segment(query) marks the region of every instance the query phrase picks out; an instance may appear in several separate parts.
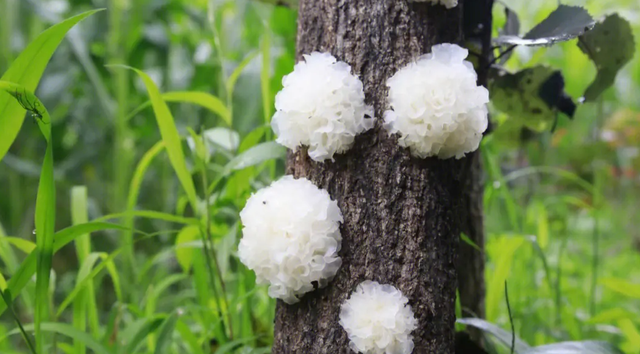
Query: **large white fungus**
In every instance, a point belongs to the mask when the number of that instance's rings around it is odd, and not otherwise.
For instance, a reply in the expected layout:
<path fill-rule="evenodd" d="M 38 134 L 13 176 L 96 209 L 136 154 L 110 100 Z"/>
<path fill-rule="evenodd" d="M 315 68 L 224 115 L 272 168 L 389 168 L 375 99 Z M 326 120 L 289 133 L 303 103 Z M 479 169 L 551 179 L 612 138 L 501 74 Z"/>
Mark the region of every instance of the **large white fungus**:
<path fill-rule="evenodd" d="M 433 47 L 431 53 L 421 56 L 418 60 L 407 65 L 386 81 L 389 88 L 388 98 L 391 109 L 384 113 L 385 125 L 389 133 L 399 133 L 399 144 L 410 149 L 413 155 L 422 158 L 434 156 L 444 159 L 452 157 L 461 158 L 467 153 L 477 149 L 488 124 L 488 111 L 486 105 L 489 101 L 489 94 L 487 89 L 476 84 L 477 76 L 472 64 L 465 60 L 469 51 L 455 44 L 441 44 Z"/>
<path fill-rule="evenodd" d="M 342 303 L 339 323 L 346 330 L 350 342 L 349 346 L 353 351 L 368 354 L 408 354 L 412 352 L 414 345 L 411 333 L 417 326 L 417 321 L 407 299 L 398 289 L 390 285 L 384 285 L 371 281 L 363 281 L 343 304 Z"/>
<path fill-rule="evenodd" d="M 295 65 L 293 72 L 283 78 L 283 88 L 277 95 L 275 101 L 276 110 L 271 125 L 277 137 L 277 143 L 296 151 L 299 146 L 304 145 L 309 147 L 309 156 L 316 161 L 333 160 L 334 154 L 346 152 L 353 144 L 356 135 L 373 127 L 373 107 L 365 105 L 363 85 L 357 76 L 351 74 L 350 66 L 327 53 L 314 52 L 309 55 L 304 55 L 304 60 Z"/>
<path fill-rule="evenodd" d="M 322 288 L 333 278 L 341 264 L 341 259 L 338 255 L 341 245 L 341 237 L 339 225 L 343 220 L 341 212 L 336 201 L 332 201 L 327 191 L 318 188 L 305 178 L 295 179 L 291 176 L 285 176 L 269 186 L 258 191 L 250 197 L 240 215 L 243 226 L 243 236 L 239 244 L 238 254 L 242 263 L 255 272 L 257 284 L 269 284 L 268 292 L 271 297 L 278 298 L 290 304 L 299 301 L 298 297 L 314 289 L 314 284 Z"/>
<path fill-rule="evenodd" d="M 458 5 L 458 0 L 413 0 L 411 1 L 418 2 L 428 2 L 436 4 L 441 4 L 447 8 L 448 9 L 455 7 Z"/>

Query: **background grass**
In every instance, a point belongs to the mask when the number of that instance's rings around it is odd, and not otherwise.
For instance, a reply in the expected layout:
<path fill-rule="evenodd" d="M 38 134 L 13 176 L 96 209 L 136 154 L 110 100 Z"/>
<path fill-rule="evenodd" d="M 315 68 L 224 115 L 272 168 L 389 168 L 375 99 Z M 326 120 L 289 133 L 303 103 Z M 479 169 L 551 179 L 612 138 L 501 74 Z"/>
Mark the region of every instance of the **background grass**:
<path fill-rule="evenodd" d="M 50 61 L 35 92 L 49 111 L 55 188 L 55 243 L 49 292 L 36 291 L 35 219 L 40 167 L 48 146 L 36 124 L 27 118 L 0 166 L 0 288 L 18 289 L 10 312 L 0 303 L 0 353 L 26 353 L 29 349 L 16 324 L 16 317 L 31 334 L 38 310 L 40 331 L 53 335 L 37 341 L 46 353 L 210 353 L 268 353 L 272 339 L 274 303 L 235 256 L 241 231 L 237 216 L 249 194 L 282 174 L 284 150 L 274 143 L 268 124 L 282 76 L 293 69 L 295 48 L 296 12 L 249 0 L 172 1 L 0 0 L 0 72 L 6 72 L 24 48 L 48 27 L 83 11 L 106 7 L 71 30 Z M 557 131 L 524 138 L 508 117 L 496 112 L 497 129 L 483 142 L 483 156 L 487 173 L 485 202 L 487 238 L 487 319 L 510 330 L 503 285 L 507 279 L 516 333 L 531 346 L 569 340 L 601 339 L 616 343 L 627 353 L 640 353 L 640 201 L 640 49 L 636 54 L 599 102 L 580 106 L 573 121 L 561 116 Z M 544 63 L 563 71 L 569 94 L 579 97 L 595 75 L 595 69 L 573 40 L 550 48 L 518 49 L 507 65 L 513 70 Z M 637 42 L 640 37 L 640 4 L 632 0 L 563 1 L 584 6 L 596 17 L 616 11 L 631 22 Z M 527 30 L 557 7 L 557 1 L 513 1 L 509 5 L 520 14 L 523 30 Z M 497 30 L 504 20 L 498 5 L 495 12 Z M 118 65 L 128 65 L 143 72 L 139 74 Z M 17 64 L 21 70 L 31 71 L 27 64 Z M 0 92 L 0 99 L 13 99 Z"/>

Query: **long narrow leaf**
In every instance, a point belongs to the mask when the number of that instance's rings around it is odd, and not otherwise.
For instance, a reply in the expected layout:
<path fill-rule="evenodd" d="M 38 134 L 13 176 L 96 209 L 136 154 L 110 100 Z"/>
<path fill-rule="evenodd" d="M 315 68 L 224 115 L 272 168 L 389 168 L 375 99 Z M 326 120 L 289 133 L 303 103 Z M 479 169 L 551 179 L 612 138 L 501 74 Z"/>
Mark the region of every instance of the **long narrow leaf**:
<path fill-rule="evenodd" d="M 125 227 L 115 224 L 100 222 L 88 222 L 90 223 L 72 226 L 57 232 L 55 236 L 54 250 L 57 251 L 80 236 L 84 234 L 110 229 L 127 230 Z M 22 291 L 32 278 L 36 271 L 37 256 L 37 252 L 33 251 L 23 261 L 18 269 L 8 282 L 7 287 L 11 292 L 13 299 Z M 6 305 L 0 302 L 0 315 L 6 310 Z"/>
<path fill-rule="evenodd" d="M 191 175 L 187 168 L 181 144 L 181 138 L 175 125 L 173 117 L 168 107 L 156 85 L 147 74 L 137 69 L 126 66 L 119 65 L 116 67 L 123 67 L 135 71 L 140 77 L 146 86 L 154 111 L 160 132 L 168 153 L 170 161 L 180 181 L 190 203 L 193 209 L 197 212 L 197 200 L 195 188 Z"/>
<path fill-rule="evenodd" d="M 48 321 L 49 317 L 49 296 L 50 276 L 53 253 L 53 247 L 55 227 L 55 190 L 53 160 L 53 147 L 51 134 L 50 117 L 48 112 L 40 100 L 26 88 L 17 84 L 5 81 L 0 81 L 0 89 L 4 90 L 15 98 L 17 104 L 29 109 L 34 116 L 47 143 L 42 169 L 40 175 L 35 211 L 36 245 L 37 260 L 36 281 L 36 306 L 34 319 L 37 351 L 41 353 L 46 345 L 47 338 L 40 330 L 40 323 Z"/>
<path fill-rule="evenodd" d="M 52 55 L 68 31 L 79 22 L 91 15 L 102 10 L 93 10 L 77 15 L 47 29 L 25 48 L 0 79 L 22 85 L 29 91 L 34 91 Z M 0 160 L 4 157 L 15 139 L 24 120 L 24 111 L 21 106 L 7 95 L 0 95 Z"/>

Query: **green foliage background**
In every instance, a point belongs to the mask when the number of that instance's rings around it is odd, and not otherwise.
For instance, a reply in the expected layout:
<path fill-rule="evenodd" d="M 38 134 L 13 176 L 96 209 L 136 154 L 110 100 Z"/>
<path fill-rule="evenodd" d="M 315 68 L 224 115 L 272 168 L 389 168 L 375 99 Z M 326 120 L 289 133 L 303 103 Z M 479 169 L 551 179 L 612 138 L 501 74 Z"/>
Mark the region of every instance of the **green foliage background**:
<path fill-rule="evenodd" d="M 236 247 L 241 231 L 237 216 L 249 194 L 283 174 L 283 149 L 274 144 L 269 124 L 274 97 L 295 61 L 296 11 L 249 0 L 0 0 L 0 74 L 5 72 L 29 43 L 49 26 L 82 12 L 104 7 L 71 30 L 48 63 L 35 93 L 50 114 L 51 143 L 41 137 L 40 124 L 27 115 L 19 134 L 0 163 L 0 287 L 15 298 L 10 312 L 0 303 L 0 353 L 25 353 L 29 350 L 16 325 L 16 317 L 30 334 L 36 328 L 38 347 L 46 353 L 267 353 L 271 349 L 274 303 L 236 256 Z M 487 171 L 485 203 L 487 238 L 487 320 L 510 329 L 504 296 L 504 280 L 508 280 L 510 301 L 517 335 L 532 346 L 568 340 L 600 339 L 614 343 L 627 353 L 640 353 L 640 170 L 640 48 L 636 46 L 634 59 L 619 73 L 615 84 L 597 102 L 580 105 L 573 120 L 561 117 L 555 133 L 525 134 L 515 119 L 494 111 L 495 129 L 483 142 L 483 157 Z M 513 71 L 544 63 L 563 72 L 568 94 L 578 99 L 594 78 L 597 70 L 572 40 L 549 48 L 518 48 L 506 66 Z M 50 289 L 31 278 L 34 273 L 45 280 L 45 268 L 36 267 L 34 218 L 45 151 L 52 151 L 55 188 L 55 229 Z M 637 43 L 640 36 L 640 3 L 631 0 L 563 1 L 586 7 L 595 18 L 616 11 L 631 23 Z M 558 1 L 513 1 L 509 6 L 519 14 L 523 33 L 554 11 Z M 505 20 L 499 5 L 495 7 L 495 34 Z M 18 83 L 33 91 L 35 83 Z M 14 100 L 0 91 L 0 100 Z M 29 263 L 33 268 L 30 274 L 23 271 Z M 33 68 L 20 63 L 27 73 Z M 141 70 L 138 74 L 122 64 Z"/>

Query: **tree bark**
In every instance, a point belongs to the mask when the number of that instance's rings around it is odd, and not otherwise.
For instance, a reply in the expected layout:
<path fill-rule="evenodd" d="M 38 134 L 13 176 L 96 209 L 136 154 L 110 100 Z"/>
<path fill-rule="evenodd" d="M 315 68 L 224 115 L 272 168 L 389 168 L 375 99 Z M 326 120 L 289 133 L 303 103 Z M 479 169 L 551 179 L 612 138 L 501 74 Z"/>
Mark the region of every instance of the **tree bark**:
<path fill-rule="evenodd" d="M 484 247 L 483 197 L 484 193 L 484 176 L 480 150 L 466 156 L 465 188 L 463 213 L 461 213 L 462 231 L 480 250 L 464 242 L 460 242 L 460 250 L 457 267 L 458 277 L 458 284 L 463 316 L 484 318 L 485 314 Z M 476 0 L 467 2 L 463 9 L 463 23 L 465 42 L 478 53 L 476 69 L 478 76 L 478 85 L 487 86 L 490 63 L 492 59 L 491 40 L 493 0 Z M 471 331 L 472 336 L 476 341 L 480 341 L 480 331 Z"/>
<path fill-rule="evenodd" d="M 340 306 L 363 280 L 371 280 L 394 285 L 408 298 L 420 325 L 414 332 L 415 353 L 451 354 L 454 350 L 455 296 L 457 281 L 455 268 L 461 230 L 467 229 L 462 219 L 469 215 L 469 176 L 475 157 L 458 160 L 420 159 L 411 157 L 408 150 L 397 145 L 397 138 L 388 134 L 381 125 L 383 113 L 388 108 L 386 80 L 405 64 L 430 50 L 431 46 L 440 43 L 460 43 L 462 36 L 462 5 L 447 11 L 444 7 L 398 0 L 300 0 L 297 46 L 298 60 L 304 54 L 316 51 L 326 51 L 352 66 L 352 70 L 363 81 L 367 103 L 374 106 L 377 119 L 376 128 L 357 137 L 353 148 L 345 154 L 336 157 L 335 162 L 318 163 L 309 159 L 305 148 L 288 156 L 287 173 L 306 178 L 327 191 L 338 203 L 343 213 L 341 258 L 343 262 L 338 274 L 328 286 L 305 295 L 299 303 L 289 306 L 278 300 L 276 314 L 273 353 L 349 353 L 347 334 L 338 323 Z"/>

